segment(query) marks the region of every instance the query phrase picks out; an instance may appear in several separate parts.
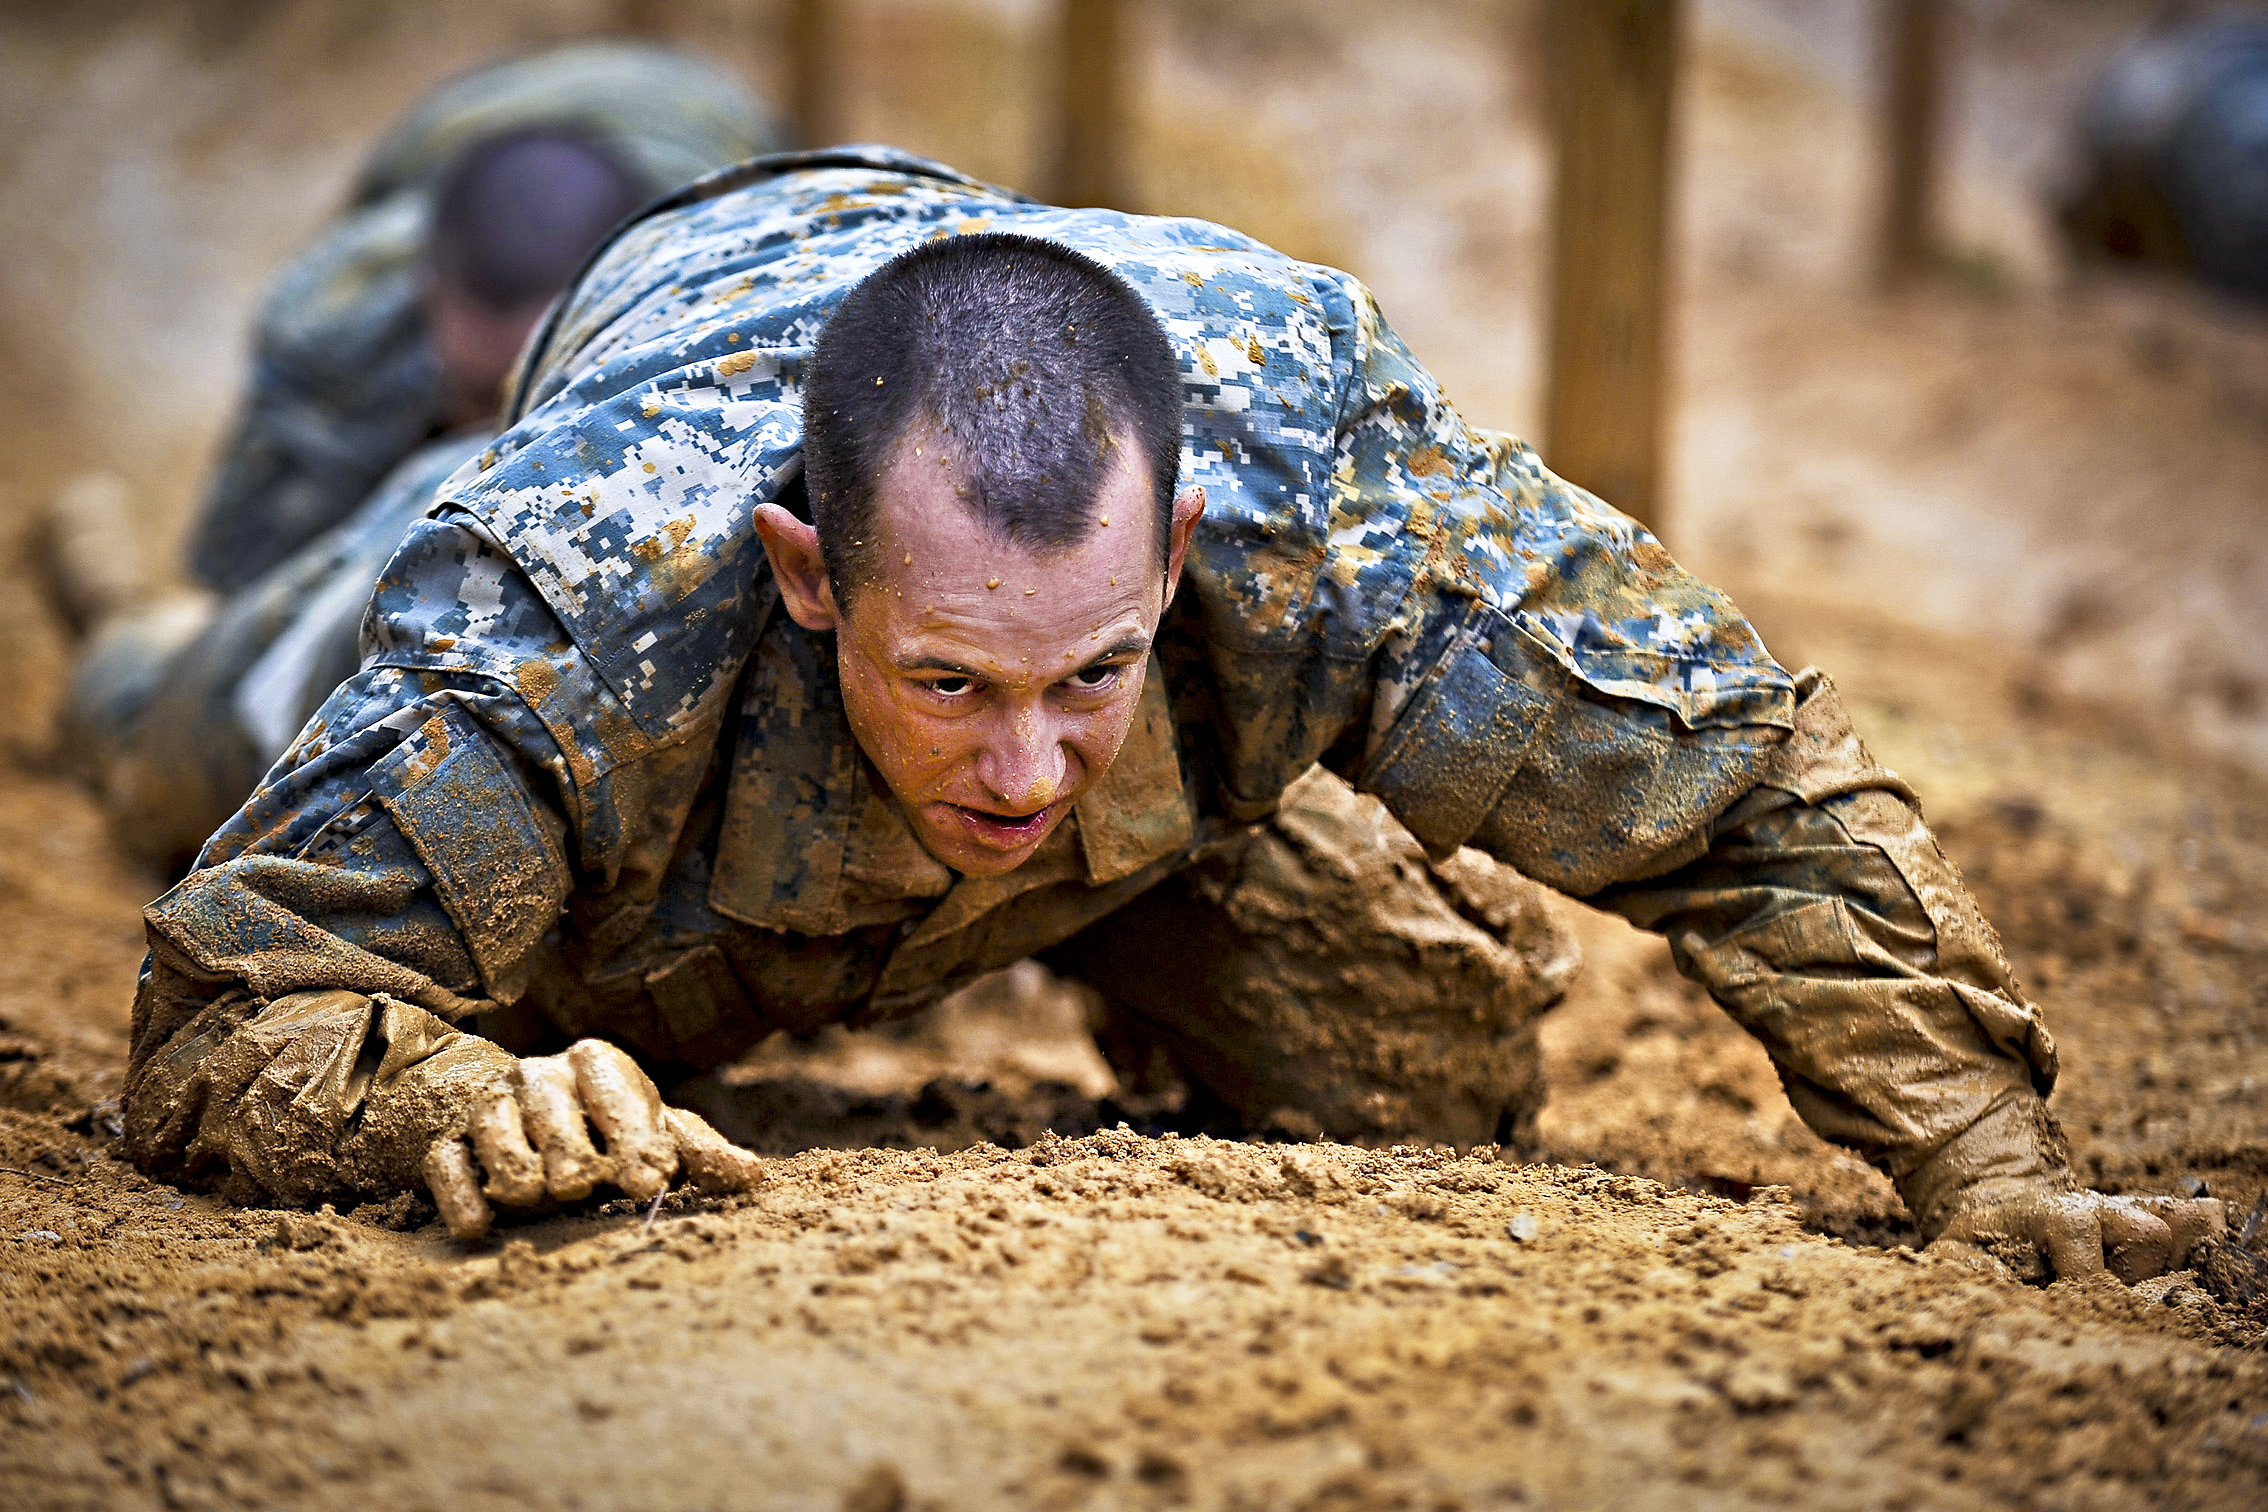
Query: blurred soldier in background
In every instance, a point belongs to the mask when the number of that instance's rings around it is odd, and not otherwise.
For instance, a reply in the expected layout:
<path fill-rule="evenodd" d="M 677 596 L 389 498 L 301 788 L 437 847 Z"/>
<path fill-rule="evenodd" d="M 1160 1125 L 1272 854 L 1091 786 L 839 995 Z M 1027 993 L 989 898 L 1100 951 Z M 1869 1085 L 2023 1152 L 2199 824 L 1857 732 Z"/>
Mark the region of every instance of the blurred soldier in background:
<path fill-rule="evenodd" d="M 204 590 L 150 606 L 122 485 L 104 476 L 80 480 L 58 500 L 53 531 L 58 581 L 71 614 L 94 635 L 72 689 L 71 736 L 89 756 L 124 840 L 138 852 L 178 868 L 244 798 L 329 690 L 356 668 L 356 633 L 377 571 L 442 479 L 482 448 L 513 360 L 542 313 L 608 229 L 656 195 L 718 167 L 779 147 L 776 129 L 744 87 L 708 64 L 650 44 L 583 43 L 492 66 L 441 87 L 388 134 L 358 178 L 345 213 L 276 281 L 256 328 L 251 386 L 188 540 L 187 568 Z"/>
<path fill-rule="evenodd" d="M 2079 125 L 2083 179 L 2061 208 L 2065 230 L 2082 253 L 2186 268 L 2205 283 L 2248 297 L 2268 298 L 2268 15 L 2220 7 L 2192 15 L 2184 6 L 2136 34 L 2114 55 L 2086 98 Z"/>

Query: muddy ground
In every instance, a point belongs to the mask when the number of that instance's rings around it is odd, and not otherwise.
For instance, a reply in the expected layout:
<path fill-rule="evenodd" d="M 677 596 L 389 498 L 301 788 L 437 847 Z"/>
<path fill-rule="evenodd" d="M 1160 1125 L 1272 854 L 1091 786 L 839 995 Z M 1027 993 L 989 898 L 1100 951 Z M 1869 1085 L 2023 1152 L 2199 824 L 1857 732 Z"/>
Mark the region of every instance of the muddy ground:
<path fill-rule="evenodd" d="M 2268 1470 L 2268 1308 L 2248 1299 L 2268 1267 L 2224 1249 L 2200 1272 L 2134 1288 L 1990 1281 L 1920 1253 L 1888 1187 L 1795 1122 L 1758 1051 L 1623 926 L 1580 915 L 1590 968 L 1547 1032 L 1549 1160 L 1145 1135 L 1121 1126 L 1072 1000 L 1029 970 L 998 979 L 899 1034 L 776 1046 L 692 1094 L 780 1156 L 762 1192 L 722 1206 L 673 1197 L 651 1221 L 621 1206 L 525 1224 L 471 1250 L 451 1244 L 414 1199 L 338 1215 L 239 1210 L 147 1181 L 107 1153 L 140 880 L 106 860 L 96 820 L 74 790 L 17 768 L 0 791 L 0 1000 L 7 1022 L 0 1100 L 0 1504 L 14 1506 L 833 1507 L 2254 1506 Z M 2180 765 L 2089 723 L 2011 701 L 1997 668 L 1869 626 L 1788 625 L 1843 666 L 1863 722 L 1905 767 L 1978 763 L 1993 774 L 1943 827 L 2054 1013 L 2070 1067 L 2058 1103 L 2087 1171 L 2114 1190 L 2211 1190 L 2243 1213 L 2268 1185 L 2260 995 L 2268 809 L 2255 778 Z M 2097 830 L 2059 805 L 2076 797 L 2133 822 Z"/>
<path fill-rule="evenodd" d="M 68 644 L 29 570 L 36 500 L 78 468 L 117 465 L 142 489 L 159 539 L 194 484 L 197 424 L 218 425 L 219 373 L 125 416 L 46 360 L 71 331 L 22 298 L 26 254 L 0 336 L 0 638 L 11 650 L 0 752 L 0 1507 L 891 1508 L 2248 1507 L 2268 1484 L 2268 1262 L 2230 1245 L 2162 1283 L 2023 1288 L 1923 1256 L 1888 1184 L 1802 1128 L 1757 1048 L 1672 972 L 1660 944 L 1569 904 L 1588 966 L 1547 1026 L 1542 1157 L 1247 1142 L 1115 1095 L 1073 997 L 1027 967 L 889 1034 L 778 1043 L 678 1094 L 776 1157 L 769 1185 L 742 1202 L 573 1212 L 455 1247 L 415 1199 L 335 1215 L 236 1210 L 144 1180 L 109 1153 L 142 904 L 161 883 L 123 862 L 50 738 Z M 1854 281 L 1863 113 L 1837 60 L 1854 6 L 1707 4 L 1692 88 L 1673 548 L 1736 591 L 1783 660 L 1830 667 L 1877 754 L 1915 782 L 2063 1045 L 2062 1115 L 2087 1178 L 2115 1191 L 2212 1193 L 2241 1219 L 2268 1195 L 2268 780 L 2262 774 L 2268 323 L 2167 287 L 2067 276 L 2040 247 L 2026 185 L 1965 168 L 1956 194 L 1963 255 L 1941 281 L 1883 300 Z M 1357 268 L 1477 420 L 1531 424 L 1541 154 L 1501 32 L 1464 47 L 1479 5 L 1299 6 L 1154 6 L 1143 192 Z M 439 34 L 283 1 L 257 26 L 83 34 L 51 17 L 1 17 L 45 112 L 1 149 L 0 222 L 86 228 L 24 165 L 187 119 L 188 189 L 113 172 L 95 200 L 140 183 L 241 294 L 291 227 L 254 192 L 286 139 L 301 170 L 344 173 L 353 139 L 299 92 L 228 133 L 198 122 L 248 52 L 304 62 L 361 131 L 441 66 Z M 1026 155 L 1029 6 L 867 5 L 860 129 L 1014 179 Z M 2123 7 L 1990 6 L 1965 142 L 2029 120 Z M 529 2 L 447 22 L 486 44 L 576 29 L 592 7 Z M 146 299 L 120 307 L 168 362 L 210 361 Z M 200 183 L 252 231 L 215 231 Z"/>

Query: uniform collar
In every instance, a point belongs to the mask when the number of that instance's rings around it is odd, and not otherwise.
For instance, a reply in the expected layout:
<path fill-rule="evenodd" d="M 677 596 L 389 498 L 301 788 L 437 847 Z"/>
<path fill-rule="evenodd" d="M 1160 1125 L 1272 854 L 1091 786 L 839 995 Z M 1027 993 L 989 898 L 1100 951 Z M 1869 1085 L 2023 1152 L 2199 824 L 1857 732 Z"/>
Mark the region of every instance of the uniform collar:
<path fill-rule="evenodd" d="M 1094 887 L 1119 880 L 1186 846 L 1194 833 L 1194 809 L 1184 789 L 1168 699 L 1153 663 L 1121 754 L 1099 784 L 1075 805 L 1072 817 L 1022 866 L 997 877 L 963 878 L 925 852 L 856 743 L 843 710 L 831 642 L 796 625 L 776 615 L 754 651 L 737 721 L 732 769 L 708 901 L 718 913 L 751 925 L 824 937 L 874 925 L 915 923 L 908 943 L 943 937 L 1031 888 L 1076 879 Z"/>

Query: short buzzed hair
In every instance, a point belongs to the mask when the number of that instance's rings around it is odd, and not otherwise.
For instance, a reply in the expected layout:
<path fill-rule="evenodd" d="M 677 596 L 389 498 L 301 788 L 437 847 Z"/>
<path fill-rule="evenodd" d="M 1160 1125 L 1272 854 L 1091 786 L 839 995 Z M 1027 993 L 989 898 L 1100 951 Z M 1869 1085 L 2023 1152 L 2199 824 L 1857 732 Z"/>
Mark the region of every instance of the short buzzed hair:
<path fill-rule="evenodd" d="M 562 128 L 533 128 L 480 139 L 460 151 L 444 170 L 436 187 L 428 255 L 435 275 L 481 307 L 497 313 L 511 313 L 559 294 L 608 232 L 650 198 L 647 187 L 611 151 L 592 138 Z"/>
<path fill-rule="evenodd" d="M 1119 438 L 1131 436 L 1155 498 L 1155 537 L 1161 566 L 1166 557 L 1180 449 L 1181 387 L 1172 349 L 1153 312 L 1131 287 L 1099 264 L 1061 245 L 1015 234 L 988 233 L 936 239 L 891 260 L 851 290 L 821 333 L 804 392 L 806 488 L 827 569 L 841 599 L 872 574 L 876 542 L 875 506 L 879 480 L 916 428 L 934 433 L 956 471 L 975 516 L 1007 540 L 1029 549 L 1062 548 L 1085 538 Z"/>

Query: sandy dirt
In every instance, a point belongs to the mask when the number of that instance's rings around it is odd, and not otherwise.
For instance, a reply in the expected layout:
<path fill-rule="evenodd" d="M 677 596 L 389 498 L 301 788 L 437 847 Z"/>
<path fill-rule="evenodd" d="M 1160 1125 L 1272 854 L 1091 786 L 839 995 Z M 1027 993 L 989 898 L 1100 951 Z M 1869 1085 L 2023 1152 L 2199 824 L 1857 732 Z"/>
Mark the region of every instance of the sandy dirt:
<path fill-rule="evenodd" d="M 33 504 L 77 468 L 120 466 L 173 521 L 226 387 L 208 309 L 162 333 L 200 378 L 115 455 L 85 383 L 28 357 L 73 329 L 26 298 L 18 266 L 0 342 L 0 635 L 11 651 L 0 738 L 0 1507 L 1106 1508 L 2258 1507 L 2268 1476 L 2268 1234 L 2155 1284 L 2021 1287 L 1923 1256 L 1887 1183 L 1803 1129 L 1761 1052 L 1672 970 L 1660 943 L 1568 904 L 1587 970 L 1544 1027 L 1543 1156 L 1249 1142 L 1116 1092 L 1073 994 L 1025 966 L 891 1032 L 775 1043 L 677 1094 L 774 1157 L 769 1184 L 746 1200 L 580 1209 L 456 1247 L 411 1197 L 341 1215 L 234 1209 L 145 1180 L 110 1153 L 142 905 L 163 883 L 120 862 L 47 733 L 68 647 L 31 573 Z M 2172 289 L 2061 279 L 2027 222 L 2023 189 L 1980 169 L 1958 185 L 1969 262 L 1895 302 L 1857 293 L 1848 6 L 1710 5 L 1685 128 L 1691 161 L 1674 547 L 1736 590 L 1783 661 L 1828 666 L 1880 758 L 1915 782 L 2063 1046 L 2058 1107 L 2085 1175 L 2110 1190 L 2218 1195 L 2240 1220 L 2268 1197 L 2268 780 L 2259 775 L 2259 533 L 2268 466 L 2268 325 Z M 1393 21 L 1258 0 L 1224 16 L 1192 3 L 1154 7 L 1142 170 L 1155 206 L 1211 214 L 1360 271 L 1479 421 L 1530 423 L 1543 159 L 1504 32 L 1474 33 L 1476 5 L 1420 5 Z M 460 49 L 564 33 L 589 20 L 573 5 L 506 7 L 433 36 L 280 2 L 266 27 L 94 30 L 14 17 L 50 128 L 0 151 L 0 221 L 23 226 L 70 144 L 106 143 L 95 107 L 138 79 L 150 85 L 118 159 L 200 153 L 214 195 L 151 190 L 172 225 L 222 230 L 211 289 L 250 291 L 354 141 Z M 866 6 L 856 124 L 1010 180 L 1028 163 L 1031 6 Z M 1991 7 L 1970 146 L 2036 117 L 2118 5 L 2058 24 L 2038 6 Z M 337 58 L 339 117 L 294 94 L 235 138 L 209 125 L 247 54 Z M 252 189 L 284 168 L 300 174 L 282 211 Z M 93 237 L 101 218 L 54 210 L 58 238 Z M 1385 102 L 1349 133 L 1347 99 Z M 758 54 L 761 34 L 704 36 Z"/>

